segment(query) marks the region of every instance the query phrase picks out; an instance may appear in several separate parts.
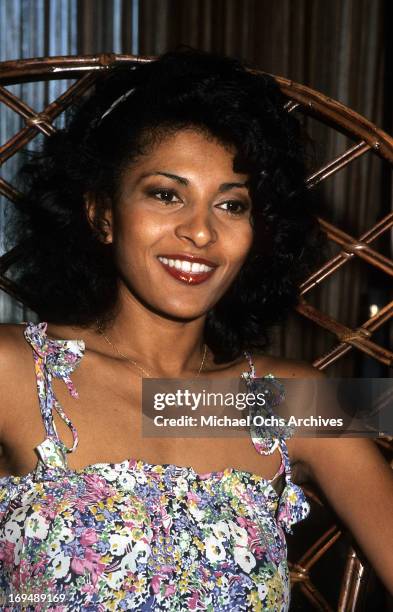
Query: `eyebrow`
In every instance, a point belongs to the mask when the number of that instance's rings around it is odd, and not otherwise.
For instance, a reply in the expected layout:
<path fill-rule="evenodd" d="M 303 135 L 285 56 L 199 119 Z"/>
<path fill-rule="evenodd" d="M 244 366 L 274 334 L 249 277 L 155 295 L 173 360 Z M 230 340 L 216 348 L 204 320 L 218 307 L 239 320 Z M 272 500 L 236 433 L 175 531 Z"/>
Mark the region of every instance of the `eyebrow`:
<path fill-rule="evenodd" d="M 165 172 L 161 172 L 157 171 L 158 172 L 154 172 L 143 174 L 138 180 L 138 182 L 143 179 L 150 176 L 160 175 L 172 179 L 185 186 L 189 185 L 189 180 L 183 177 L 173 174 Z M 227 191 L 233 188 L 248 188 L 248 181 L 242 183 L 240 182 L 230 182 L 222 183 L 218 189 L 219 192 L 222 193 Z"/>

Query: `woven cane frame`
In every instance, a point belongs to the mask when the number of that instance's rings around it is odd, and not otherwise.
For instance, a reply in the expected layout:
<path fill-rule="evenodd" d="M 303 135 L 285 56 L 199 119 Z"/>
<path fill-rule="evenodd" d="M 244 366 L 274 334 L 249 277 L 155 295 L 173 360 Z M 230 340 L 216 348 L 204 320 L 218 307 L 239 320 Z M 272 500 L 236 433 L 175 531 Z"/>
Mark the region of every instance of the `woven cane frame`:
<path fill-rule="evenodd" d="M 48 136 L 55 132 L 54 120 L 84 94 L 96 82 L 97 74 L 119 64 L 150 61 L 155 58 L 128 55 L 100 54 L 102 55 L 37 58 L 0 63 L 0 101 L 23 118 L 25 126 L 0 147 L 0 161 L 1 165 L 21 150 L 40 133 Z M 337 345 L 314 361 L 313 365 L 322 370 L 353 349 L 361 351 L 388 366 L 393 367 L 393 352 L 372 341 L 372 333 L 393 317 L 393 301 L 381 308 L 376 315 L 352 329 L 309 304 L 304 296 L 354 257 L 362 259 L 388 275 L 393 277 L 393 261 L 371 248 L 373 241 L 393 226 L 393 211 L 357 237 L 351 236 L 324 219 L 317 219 L 330 240 L 341 247 L 340 252 L 311 275 L 301 286 L 301 299 L 296 312 L 336 335 Z M 313 89 L 276 76 L 278 82 L 288 101 L 285 105 L 288 112 L 296 110 L 313 117 L 354 139 L 354 145 L 316 171 L 305 181 L 309 189 L 334 175 L 356 159 L 368 153 L 376 155 L 393 165 L 393 138 L 353 110 Z M 334 609 L 343 612 L 363 610 L 363 597 L 371 570 L 350 536 L 332 513 L 333 524 L 322 534 L 316 532 L 314 543 L 296 560 L 288 559 L 293 590 L 300 590 L 312 610 L 334 611 L 310 575 L 310 570 L 341 537 L 346 536 L 350 542 L 338 603 Z M 38 113 L 7 89 L 7 85 L 37 81 L 48 81 L 54 79 L 77 79 L 64 93 Z M 0 288 L 16 299 L 23 302 L 16 287 L 4 274 L 17 254 L 14 249 L 0 257 Z M 18 191 L 14 186 L 0 177 L 0 193 L 13 203 L 18 197 Z M 375 441 L 393 466 L 393 438 L 384 437 Z M 304 489 L 315 509 L 327 505 L 317 490 L 307 485 Z"/>

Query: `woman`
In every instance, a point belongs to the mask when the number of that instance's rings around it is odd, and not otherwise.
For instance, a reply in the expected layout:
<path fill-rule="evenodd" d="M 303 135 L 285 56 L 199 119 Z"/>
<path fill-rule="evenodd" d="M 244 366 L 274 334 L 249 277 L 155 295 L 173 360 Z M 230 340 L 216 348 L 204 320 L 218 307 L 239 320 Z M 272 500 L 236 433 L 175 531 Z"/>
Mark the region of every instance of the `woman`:
<path fill-rule="evenodd" d="M 309 507 L 301 489 L 290 476 L 294 463 L 317 481 L 340 516 L 347 523 L 388 588 L 393 590 L 391 541 L 393 481 L 389 468 L 370 441 L 351 439 L 311 439 L 276 437 L 144 438 L 140 423 L 142 378 L 252 378 L 270 373 L 282 378 L 324 376 L 308 364 L 264 355 L 270 326 L 282 320 L 298 300 L 297 286 L 319 259 L 323 243 L 304 182 L 306 153 L 298 122 L 283 109 L 284 100 L 272 77 L 251 74 L 238 61 L 185 49 L 161 56 L 158 60 L 112 71 L 101 79 L 94 93 L 77 109 L 66 129 L 47 140 L 43 153 L 25 165 L 26 196 L 19 204 L 19 217 L 10 225 L 9 244 L 20 244 L 21 256 L 11 271 L 42 323 L 1 326 L 2 384 L 1 428 L 3 445 L 1 586 L 6 609 L 17 609 L 17 594 L 29 596 L 37 593 L 48 610 L 287 610 L 290 596 L 284 531 L 308 515 Z"/>

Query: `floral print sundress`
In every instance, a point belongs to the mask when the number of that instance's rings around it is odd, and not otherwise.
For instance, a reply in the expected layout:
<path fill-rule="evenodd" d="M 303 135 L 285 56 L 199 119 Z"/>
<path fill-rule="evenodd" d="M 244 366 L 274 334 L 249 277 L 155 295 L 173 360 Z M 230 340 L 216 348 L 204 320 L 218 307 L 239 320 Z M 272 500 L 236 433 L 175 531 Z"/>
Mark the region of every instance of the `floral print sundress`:
<path fill-rule="evenodd" d="M 39 458 L 35 471 L 23 476 L 0 477 L 0 609 L 6 612 L 51 610 L 57 612 L 147 610 L 183 611 L 190 610 L 239 612 L 249 610 L 285 611 L 289 609 L 290 588 L 285 531 L 291 534 L 293 525 L 307 517 L 310 507 L 302 489 L 292 482 L 290 461 L 284 435 L 269 438 L 250 434 L 258 453 L 269 454 L 279 448 L 282 463 L 275 477 L 269 480 L 254 474 L 228 467 L 221 471 L 199 474 L 191 468 L 169 464 L 157 465 L 134 459 L 127 459 L 119 463 L 99 463 L 74 471 L 67 466 L 66 453 L 75 451 L 78 443 L 77 431 L 63 411 L 52 389 L 52 377 L 63 379 L 72 397 L 79 398 L 70 376 L 83 358 L 85 347 L 83 340 L 53 340 L 46 336 L 47 323 L 27 322 L 23 336 L 32 345 L 40 408 L 48 437 L 36 448 Z M 74 442 L 70 449 L 59 439 L 53 419 L 54 408 L 72 430 Z M 276 492 L 272 481 L 285 472 L 285 485 L 281 495 Z M 256 376 L 251 356 L 246 352 L 251 371 L 242 373 L 243 379 L 254 380 Z"/>

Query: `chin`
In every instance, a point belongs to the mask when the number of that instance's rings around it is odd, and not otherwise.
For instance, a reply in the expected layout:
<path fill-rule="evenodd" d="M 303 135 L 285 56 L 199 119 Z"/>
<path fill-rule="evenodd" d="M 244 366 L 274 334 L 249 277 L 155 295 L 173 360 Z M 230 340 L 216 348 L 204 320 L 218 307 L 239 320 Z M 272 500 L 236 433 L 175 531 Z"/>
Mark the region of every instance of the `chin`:
<path fill-rule="evenodd" d="M 198 319 L 208 313 L 208 309 L 195 309 L 195 306 L 188 309 L 183 307 L 181 308 L 167 308 L 165 309 L 161 308 L 161 314 L 166 317 L 173 320 L 184 321 L 188 321 Z"/>
<path fill-rule="evenodd" d="M 201 305 L 199 308 L 195 301 L 192 305 L 179 300 L 174 303 L 171 303 L 165 300 L 162 300 L 158 302 L 150 302 L 150 309 L 167 318 L 177 320 L 191 320 L 199 318 L 205 315 L 209 309 L 209 305 Z"/>
<path fill-rule="evenodd" d="M 193 320 L 204 316 L 215 305 L 210 303 L 204 303 L 196 304 L 195 296 L 193 301 L 189 295 L 186 300 L 180 296 L 176 298 L 172 295 L 168 294 L 161 297 L 146 294 L 145 292 L 139 291 L 134 287 L 129 286 L 130 291 L 136 300 L 149 310 L 159 315 L 172 320 L 182 321 Z"/>

